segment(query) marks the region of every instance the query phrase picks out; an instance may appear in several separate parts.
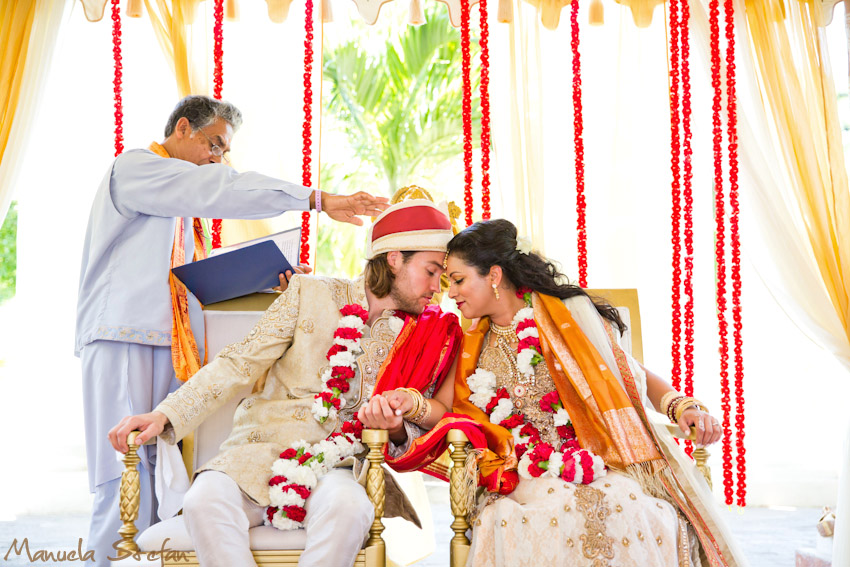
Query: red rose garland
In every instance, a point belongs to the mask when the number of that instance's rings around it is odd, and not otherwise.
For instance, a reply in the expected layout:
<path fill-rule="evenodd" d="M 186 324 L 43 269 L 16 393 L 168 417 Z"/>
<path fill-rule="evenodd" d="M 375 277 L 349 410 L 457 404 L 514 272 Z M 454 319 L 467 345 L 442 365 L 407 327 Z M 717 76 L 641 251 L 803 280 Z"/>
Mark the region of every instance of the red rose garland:
<path fill-rule="evenodd" d="M 716 298 L 718 327 L 721 401 L 722 418 L 725 431 L 729 423 L 730 407 L 728 326 L 726 315 L 727 306 L 726 299 L 725 228 L 725 199 L 723 185 L 722 124 L 721 114 L 722 108 L 721 57 L 719 17 L 719 0 L 711 0 L 709 6 L 711 67 L 713 94 L 712 116 L 713 122 L 714 183 L 715 203 L 715 242 Z M 731 438 L 724 434 L 722 443 L 723 453 L 723 484 L 726 505 L 731 505 L 733 501 L 733 479 L 731 455 Z"/>
<path fill-rule="evenodd" d="M 481 132 L 481 158 L 482 180 L 482 220 L 490 220 L 490 124 L 489 69 L 489 37 L 487 0 L 479 0 L 480 32 L 480 58 L 481 62 L 480 79 Z"/>
<path fill-rule="evenodd" d="M 737 472 L 737 504 L 742 507 L 746 505 L 746 452 L 744 443 L 745 435 L 743 376 L 744 372 L 742 330 L 741 282 L 739 217 L 740 213 L 738 197 L 738 156 L 735 36 L 734 3 L 730 0 L 725 0 L 725 36 L 727 41 L 726 62 L 727 106 L 728 115 L 727 126 L 729 170 L 729 183 L 731 260 L 732 298 L 735 375 L 736 415 L 735 421 Z M 724 436 L 731 437 L 731 424 L 724 418 Z"/>
<path fill-rule="evenodd" d="M 580 40 L 578 18 L 579 0 L 572 0 L 570 5 L 571 9 L 571 37 L 573 81 L 574 131 L 577 213 L 577 224 L 579 280 L 579 287 L 587 287 L 587 242 L 586 219 L 585 180 L 584 147 L 583 140 L 583 119 L 581 69 L 581 62 L 579 48 Z"/>
<path fill-rule="evenodd" d="M 303 109 L 304 115 L 302 130 L 303 145 L 302 150 L 302 185 L 306 187 L 312 187 L 311 163 L 312 159 L 312 109 L 313 99 L 312 94 L 313 42 L 313 0 L 306 0 L 305 9 L 304 71 L 303 77 L 304 97 Z M 305 264 L 309 263 L 310 212 L 305 210 L 302 214 L 301 245 L 300 263 Z"/>
<path fill-rule="evenodd" d="M 214 7 L 214 28 L 213 32 L 214 40 L 214 98 L 219 100 L 222 98 L 223 78 L 223 34 L 224 0 L 215 0 Z M 222 223 L 222 219 L 212 219 L 211 228 L 211 232 L 212 240 L 211 245 L 213 249 L 220 248 L 222 244 L 221 239 Z"/>
<path fill-rule="evenodd" d="M 469 0 L 461 0 L 461 40 L 462 62 L 462 115 L 463 137 L 464 189 L 465 220 L 468 227 L 472 223 L 473 206 L 472 187 L 472 152 L 471 83 L 470 10 Z"/>
<path fill-rule="evenodd" d="M 350 387 L 349 382 L 355 374 L 356 355 L 362 351 L 361 344 L 362 330 L 368 320 L 368 311 L 358 304 L 351 304 L 343 307 L 340 311 L 342 316 L 334 335 L 334 341 L 326 356 L 330 366 L 322 375 L 322 379 L 325 384 L 325 389 L 315 396 L 312 408 L 312 412 L 316 420 L 323 424 L 329 417 L 334 417 L 341 406 L 343 394 L 349 391 Z"/>
<path fill-rule="evenodd" d="M 680 86 L 679 19 L 679 0 L 671 0 L 669 7 L 670 53 L 670 106 L 671 128 L 671 167 L 672 179 L 671 192 L 672 210 L 671 214 L 672 270 L 671 313 L 672 338 L 671 349 L 672 369 L 671 373 L 673 386 L 677 391 L 681 389 L 681 266 L 682 262 L 681 253 L 682 249 L 681 238 L 681 151 L 680 124 L 680 105 L 679 90 Z"/>
<path fill-rule="evenodd" d="M 301 529 L 306 514 L 305 503 L 321 477 L 326 474 L 338 463 L 349 457 L 356 455 L 364 451 L 362 443 L 362 423 L 355 419 L 343 424 L 341 432 L 335 432 L 321 442 L 312 445 L 302 440 L 282 452 L 272 466 L 272 476 L 268 483 L 271 504 L 266 510 L 265 525 L 271 525 L 282 530 Z"/>
<path fill-rule="evenodd" d="M 121 39 L 122 34 L 121 29 L 120 0 L 111 0 L 113 28 L 112 30 L 113 46 L 114 72 L 113 82 L 114 102 L 114 122 L 115 126 L 114 130 L 115 138 L 114 144 L 116 157 L 122 153 L 124 148 L 123 143 L 123 114 L 122 87 L 123 67 L 122 62 Z"/>

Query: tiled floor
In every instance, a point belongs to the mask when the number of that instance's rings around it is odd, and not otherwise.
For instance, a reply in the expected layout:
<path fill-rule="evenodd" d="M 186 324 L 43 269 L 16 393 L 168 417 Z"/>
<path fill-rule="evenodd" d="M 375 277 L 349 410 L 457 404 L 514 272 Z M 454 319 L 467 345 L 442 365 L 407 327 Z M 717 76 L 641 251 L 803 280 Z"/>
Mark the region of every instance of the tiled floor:
<path fill-rule="evenodd" d="M 811 508 L 785 509 L 748 508 L 742 515 L 735 511 L 723 511 L 726 518 L 737 537 L 752 567 L 794 567 L 795 549 L 803 547 L 815 548 L 817 539 L 815 524 L 820 515 L 820 510 Z M 10 553 L 5 559 L 14 539 L 28 538 L 32 547 L 42 549 L 75 549 L 79 538 L 86 538 L 88 529 L 88 517 L 82 513 L 57 516 L 22 516 L 14 520 L 0 521 L 0 565 L 27 565 L 26 561 Z M 452 535 L 450 527 L 451 518 L 446 487 L 430 485 L 429 490 L 437 537 L 437 548 L 434 554 L 416 563 L 416 567 L 446 567 L 449 563 L 448 543 Z"/>

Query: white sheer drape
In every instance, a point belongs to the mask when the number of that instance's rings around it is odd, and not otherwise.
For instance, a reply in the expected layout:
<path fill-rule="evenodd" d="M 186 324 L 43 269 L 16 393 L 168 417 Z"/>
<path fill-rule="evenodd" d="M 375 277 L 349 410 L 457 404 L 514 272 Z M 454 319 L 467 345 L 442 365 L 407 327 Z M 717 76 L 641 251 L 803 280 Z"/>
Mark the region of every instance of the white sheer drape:
<path fill-rule="evenodd" d="M 514 0 L 514 22 L 489 26 L 493 34 L 491 62 L 492 86 L 491 94 L 494 156 L 493 173 L 499 176 L 502 200 L 501 207 L 509 218 L 516 223 L 519 233 L 532 240 L 535 250 L 545 250 L 543 224 L 537 221 L 542 218 L 545 204 L 543 176 L 543 123 L 544 119 L 543 74 L 541 44 L 542 27 L 540 21 L 539 10 L 520 0 Z"/>

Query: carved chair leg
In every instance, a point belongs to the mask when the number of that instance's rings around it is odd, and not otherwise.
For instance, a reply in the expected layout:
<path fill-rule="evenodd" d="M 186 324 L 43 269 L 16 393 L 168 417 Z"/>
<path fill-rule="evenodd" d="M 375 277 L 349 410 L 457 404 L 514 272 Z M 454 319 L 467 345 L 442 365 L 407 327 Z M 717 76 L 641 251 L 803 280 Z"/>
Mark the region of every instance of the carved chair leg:
<path fill-rule="evenodd" d="M 366 551 L 367 555 L 367 564 L 371 566 L 382 567 L 386 566 L 386 547 L 381 535 L 385 528 L 382 522 L 385 503 L 385 492 L 384 471 L 382 467 L 384 460 L 383 449 L 388 441 L 388 431 L 382 430 L 364 429 L 362 433 L 362 441 L 370 448 L 367 458 L 370 464 L 369 470 L 367 474 L 367 494 L 375 509 L 375 517 L 369 532 Z"/>
<path fill-rule="evenodd" d="M 466 460 L 468 439 L 461 430 L 450 430 L 446 438 L 452 446 L 451 457 L 453 464 L 450 474 L 450 493 L 451 507 L 454 520 L 451 526 L 455 534 L 450 543 L 450 561 L 451 567 L 463 567 L 466 563 L 470 548 L 470 543 L 466 533 L 470 526 L 467 521 L 468 511 L 468 485 L 466 477 Z"/>
<path fill-rule="evenodd" d="M 704 477 L 710 489 L 713 489 L 713 487 L 710 468 L 707 463 L 711 453 L 704 447 L 694 449 L 693 456 L 697 467 Z"/>
<path fill-rule="evenodd" d="M 125 469 L 122 474 L 120 486 L 120 518 L 124 525 L 117 531 L 122 538 L 116 547 L 121 550 L 134 553 L 140 551 L 135 541 L 135 537 L 138 531 L 134 523 L 138 517 L 140 502 L 140 477 L 137 469 L 140 459 L 137 453 L 138 447 L 135 443 L 135 439 L 140 432 L 134 431 L 128 435 L 128 445 L 129 449 L 124 458 Z"/>

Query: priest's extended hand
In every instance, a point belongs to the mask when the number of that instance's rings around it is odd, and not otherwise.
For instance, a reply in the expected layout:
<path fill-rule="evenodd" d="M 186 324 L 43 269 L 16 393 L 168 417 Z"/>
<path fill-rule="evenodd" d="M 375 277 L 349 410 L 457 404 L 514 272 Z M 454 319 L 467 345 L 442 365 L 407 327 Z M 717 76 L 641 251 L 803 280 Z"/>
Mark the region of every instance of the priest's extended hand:
<path fill-rule="evenodd" d="M 138 430 L 141 432 L 137 437 L 135 441 L 137 445 L 141 445 L 150 439 L 155 437 L 163 431 L 168 421 L 167 415 L 157 411 L 148 413 L 125 417 L 114 427 L 108 433 L 108 437 L 112 446 L 118 451 L 125 454 L 128 450 L 127 439 L 129 434 L 133 431 Z"/>
<path fill-rule="evenodd" d="M 335 195 L 324 193 L 322 197 L 322 210 L 334 220 L 362 226 L 364 221 L 357 215 L 377 216 L 388 207 L 388 199 L 384 197 L 375 197 L 363 191 L 348 195 Z"/>

